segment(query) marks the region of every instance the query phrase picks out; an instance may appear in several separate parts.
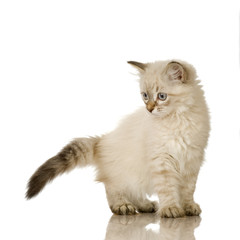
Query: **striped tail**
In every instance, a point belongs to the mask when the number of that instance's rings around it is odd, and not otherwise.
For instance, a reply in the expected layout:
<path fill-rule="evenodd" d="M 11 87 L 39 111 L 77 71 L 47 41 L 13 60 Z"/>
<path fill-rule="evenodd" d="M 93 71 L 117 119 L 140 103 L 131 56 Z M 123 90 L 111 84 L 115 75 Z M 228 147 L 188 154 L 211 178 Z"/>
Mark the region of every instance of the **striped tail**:
<path fill-rule="evenodd" d="M 74 140 L 67 145 L 55 156 L 46 161 L 43 165 L 40 166 L 32 176 L 29 181 L 27 187 L 26 198 L 29 199 L 37 195 L 45 186 L 49 182 L 59 175 L 69 171 L 73 169 L 78 166 L 83 167 L 89 165 L 94 165 L 94 157 L 97 144 L 100 138 L 96 137 L 97 138 L 91 138 L 79 138 Z"/>

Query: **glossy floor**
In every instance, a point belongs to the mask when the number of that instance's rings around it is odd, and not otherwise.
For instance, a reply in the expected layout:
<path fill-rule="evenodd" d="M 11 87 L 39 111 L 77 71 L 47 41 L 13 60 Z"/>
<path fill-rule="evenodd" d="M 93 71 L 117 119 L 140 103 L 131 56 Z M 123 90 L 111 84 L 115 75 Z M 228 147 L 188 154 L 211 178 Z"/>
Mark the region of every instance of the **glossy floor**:
<path fill-rule="evenodd" d="M 196 228 L 198 228 L 201 222 L 201 217 L 190 217 L 174 219 L 170 218 L 162 218 L 160 219 L 152 214 L 140 214 L 142 215 L 128 216 L 119 216 L 113 215 L 110 220 L 106 232 L 106 236 L 105 240 L 110 240 L 114 239 L 119 240 L 128 239 L 137 240 L 141 239 L 142 240 L 158 240 L 167 240 L 171 239 L 186 240 L 191 240 L 195 239 L 194 232 Z"/>

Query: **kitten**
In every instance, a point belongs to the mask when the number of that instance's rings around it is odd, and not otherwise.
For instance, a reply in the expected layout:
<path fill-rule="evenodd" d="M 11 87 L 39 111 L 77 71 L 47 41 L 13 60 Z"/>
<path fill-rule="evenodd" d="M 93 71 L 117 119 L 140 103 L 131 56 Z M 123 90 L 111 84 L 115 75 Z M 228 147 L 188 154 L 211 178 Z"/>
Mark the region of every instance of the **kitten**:
<path fill-rule="evenodd" d="M 156 212 L 162 217 L 181 217 L 187 215 L 199 215 L 201 210 L 198 204 L 194 202 L 193 196 L 198 174 L 204 158 L 204 150 L 207 144 L 210 129 L 208 109 L 205 100 L 203 91 L 196 76 L 196 72 L 193 66 L 183 61 L 160 61 L 146 64 L 130 61 L 128 63 L 138 69 L 140 78 L 140 91 L 147 109 L 143 107 L 125 119 L 116 130 L 100 137 L 84 138 L 77 138 L 67 145 L 55 156 L 51 158 L 38 168 L 29 181 L 26 198 L 30 199 L 39 193 L 47 183 L 57 176 L 78 166 L 83 167 L 89 165 L 95 166 L 97 170 L 96 180 L 105 183 L 107 199 L 112 212 L 120 215 L 150 212 Z M 160 205 L 147 199 L 147 195 L 158 194 Z"/>

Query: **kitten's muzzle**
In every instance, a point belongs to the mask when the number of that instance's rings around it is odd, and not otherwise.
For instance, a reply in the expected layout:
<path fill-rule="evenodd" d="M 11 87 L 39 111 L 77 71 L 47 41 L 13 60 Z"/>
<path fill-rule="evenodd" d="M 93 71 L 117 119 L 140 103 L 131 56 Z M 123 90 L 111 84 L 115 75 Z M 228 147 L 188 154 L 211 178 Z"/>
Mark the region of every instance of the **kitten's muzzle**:
<path fill-rule="evenodd" d="M 156 105 L 157 104 L 153 101 L 148 101 L 146 105 L 147 110 L 150 112 L 152 112 L 154 109 Z"/>

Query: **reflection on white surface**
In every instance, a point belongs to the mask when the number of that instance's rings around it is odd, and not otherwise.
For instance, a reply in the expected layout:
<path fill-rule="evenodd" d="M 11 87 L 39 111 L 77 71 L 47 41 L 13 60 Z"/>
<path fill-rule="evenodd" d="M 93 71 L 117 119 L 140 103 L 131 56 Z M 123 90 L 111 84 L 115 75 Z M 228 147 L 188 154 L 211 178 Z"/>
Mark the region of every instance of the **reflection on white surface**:
<path fill-rule="evenodd" d="M 153 214 L 138 214 L 140 215 L 127 216 L 123 216 L 113 215 L 109 221 L 107 229 L 106 236 L 105 240 L 127 240 L 125 239 L 134 240 L 175 240 L 173 239 L 182 240 L 194 240 L 194 229 L 200 225 L 201 219 L 200 217 L 189 217 L 173 219 L 174 218 L 161 218 L 161 219 Z"/>

